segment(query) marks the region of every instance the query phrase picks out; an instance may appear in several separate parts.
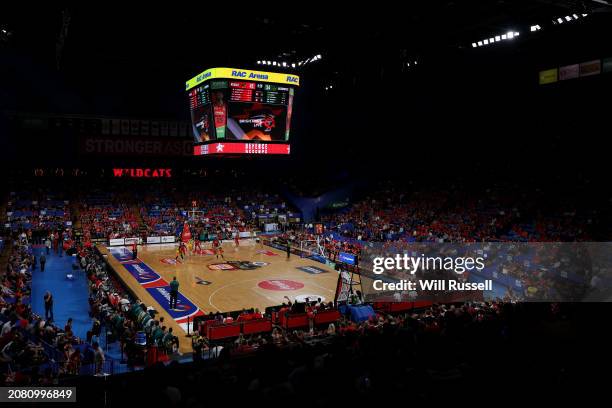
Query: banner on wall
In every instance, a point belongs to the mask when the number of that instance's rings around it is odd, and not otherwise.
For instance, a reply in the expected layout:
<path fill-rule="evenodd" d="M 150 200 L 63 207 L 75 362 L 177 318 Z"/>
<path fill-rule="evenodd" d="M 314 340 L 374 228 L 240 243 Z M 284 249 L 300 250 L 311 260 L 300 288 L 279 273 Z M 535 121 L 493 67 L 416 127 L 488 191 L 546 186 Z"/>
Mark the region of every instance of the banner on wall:
<path fill-rule="evenodd" d="M 599 75 L 601 72 L 601 60 L 597 59 L 599 60 L 595 60 L 581 63 L 580 66 L 580 77 L 590 76 L 595 75 Z"/>
<path fill-rule="evenodd" d="M 574 64 L 565 66 L 559 68 L 559 79 L 560 81 L 572 79 L 577 78 L 580 76 L 580 68 L 579 64 Z"/>
<path fill-rule="evenodd" d="M 558 71 L 557 67 L 552 69 L 544 70 L 539 72 L 539 84 L 541 85 L 553 83 L 557 82 L 558 78 Z"/>
<path fill-rule="evenodd" d="M 612 72 L 612 57 L 608 58 L 605 58 L 602 62 L 602 72 L 606 73 L 608 72 Z"/>
<path fill-rule="evenodd" d="M 132 237 L 130 238 L 126 238 L 124 239 L 125 245 L 131 245 L 135 244 L 135 243 L 139 245 L 142 244 L 142 238 Z"/>

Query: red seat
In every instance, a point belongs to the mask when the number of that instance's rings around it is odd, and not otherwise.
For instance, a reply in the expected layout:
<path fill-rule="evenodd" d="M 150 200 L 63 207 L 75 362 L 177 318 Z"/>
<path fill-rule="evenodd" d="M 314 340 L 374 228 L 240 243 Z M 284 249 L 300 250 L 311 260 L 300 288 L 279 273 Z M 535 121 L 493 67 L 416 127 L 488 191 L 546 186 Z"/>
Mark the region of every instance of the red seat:
<path fill-rule="evenodd" d="M 390 307 L 390 304 L 392 303 L 386 302 L 374 302 L 373 307 L 375 310 L 384 312 L 388 312 Z"/>
<path fill-rule="evenodd" d="M 258 319 L 256 320 L 246 321 L 242 323 L 242 334 L 249 334 L 266 332 L 270 332 L 272 329 L 272 323 L 270 319 Z"/>
<path fill-rule="evenodd" d="M 413 309 L 414 302 L 398 302 L 396 303 L 391 303 L 390 302 L 388 311 L 391 312 L 399 312 L 411 310 Z"/>
<path fill-rule="evenodd" d="M 296 314 L 292 315 L 290 314 L 286 316 L 284 327 L 287 329 L 292 329 L 296 328 L 307 327 L 309 323 L 308 315 L 306 313 L 302 314 Z"/>
<path fill-rule="evenodd" d="M 207 320 L 202 323 L 200 330 L 200 334 L 203 335 L 207 335 L 208 331 L 208 328 L 213 326 L 216 325 L 223 324 L 213 319 L 210 320 Z"/>
<path fill-rule="evenodd" d="M 414 308 L 421 308 L 430 307 L 434 304 L 433 303 L 432 301 L 428 301 L 424 300 L 422 301 L 416 301 L 412 304 L 414 304 Z"/>
<path fill-rule="evenodd" d="M 216 340 L 234 337 L 238 337 L 240 334 L 240 323 L 234 323 L 232 324 L 225 324 L 210 326 L 208 329 L 208 333 L 207 337 L 211 340 Z"/>
<path fill-rule="evenodd" d="M 314 320 L 315 325 L 329 324 L 330 323 L 335 322 L 340 319 L 340 313 L 337 309 L 330 310 L 320 311 L 315 315 Z"/>

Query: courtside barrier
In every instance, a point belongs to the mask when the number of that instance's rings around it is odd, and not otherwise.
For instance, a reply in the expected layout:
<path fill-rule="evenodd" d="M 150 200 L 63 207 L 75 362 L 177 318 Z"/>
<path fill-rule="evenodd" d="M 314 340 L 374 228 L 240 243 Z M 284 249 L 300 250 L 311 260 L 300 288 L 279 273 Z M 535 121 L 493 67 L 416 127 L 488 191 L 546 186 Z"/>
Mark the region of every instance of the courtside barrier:
<path fill-rule="evenodd" d="M 108 240 L 109 246 L 128 246 L 138 243 L 139 245 L 143 244 L 143 238 L 130 237 L 132 238 L 116 238 Z M 176 236 L 146 236 L 146 244 L 174 243 L 176 240 Z M 105 239 L 100 241 L 105 242 Z"/>
<path fill-rule="evenodd" d="M 241 325 L 232 323 L 231 324 L 227 324 L 213 325 L 208 328 L 208 335 L 207 337 L 211 340 L 218 340 L 235 337 L 239 336 L 241 332 Z"/>
<path fill-rule="evenodd" d="M 250 334 L 270 332 L 272 331 L 272 323 L 270 319 L 256 319 L 258 320 L 253 320 L 241 322 L 242 328 L 242 334 Z"/>
<path fill-rule="evenodd" d="M 339 320 L 341 316 L 339 311 L 335 309 L 329 310 L 321 311 L 317 312 L 314 317 L 314 325 L 321 325 L 326 324 L 333 323 Z"/>
<path fill-rule="evenodd" d="M 388 313 L 396 313 L 410 311 L 417 309 L 429 307 L 433 305 L 433 301 L 417 301 L 413 302 L 373 302 L 373 308 L 378 311 Z"/>
<path fill-rule="evenodd" d="M 211 340 L 220 340 L 239 336 L 241 334 L 250 334 L 272 332 L 272 323 L 271 319 L 263 318 L 265 319 L 260 319 L 234 322 L 225 324 L 226 323 L 220 323 L 213 320 L 204 321 L 200 327 L 200 333 Z"/>
<path fill-rule="evenodd" d="M 281 326 L 286 329 L 295 329 L 309 326 L 309 319 L 308 314 L 304 313 L 302 314 L 289 314 L 284 317 L 285 318 L 281 317 Z"/>

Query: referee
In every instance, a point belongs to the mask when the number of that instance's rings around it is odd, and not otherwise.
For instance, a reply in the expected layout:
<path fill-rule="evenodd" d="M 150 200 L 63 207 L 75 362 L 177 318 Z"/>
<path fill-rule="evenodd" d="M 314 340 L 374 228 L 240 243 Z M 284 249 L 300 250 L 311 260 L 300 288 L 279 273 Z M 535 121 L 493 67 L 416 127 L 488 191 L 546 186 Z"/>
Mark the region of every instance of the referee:
<path fill-rule="evenodd" d="M 170 284 L 170 298 L 169 305 L 170 309 L 175 309 L 177 305 L 179 283 L 176 278 L 177 277 L 174 277 Z"/>

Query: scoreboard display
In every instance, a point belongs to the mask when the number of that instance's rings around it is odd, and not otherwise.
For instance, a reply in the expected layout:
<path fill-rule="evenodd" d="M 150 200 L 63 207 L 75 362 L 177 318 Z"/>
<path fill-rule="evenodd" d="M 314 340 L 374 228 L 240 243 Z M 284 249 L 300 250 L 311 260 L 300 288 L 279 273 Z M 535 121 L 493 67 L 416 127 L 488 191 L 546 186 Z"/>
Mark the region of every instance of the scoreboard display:
<path fill-rule="evenodd" d="M 289 155 L 290 151 L 290 130 L 295 90 L 299 83 L 299 77 L 291 74 L 255 71 L 232 68 L 212 68 L 187 81 L 186 86 L 189 100 L 194 144 L 194 155 L 277 154 Z"/>

